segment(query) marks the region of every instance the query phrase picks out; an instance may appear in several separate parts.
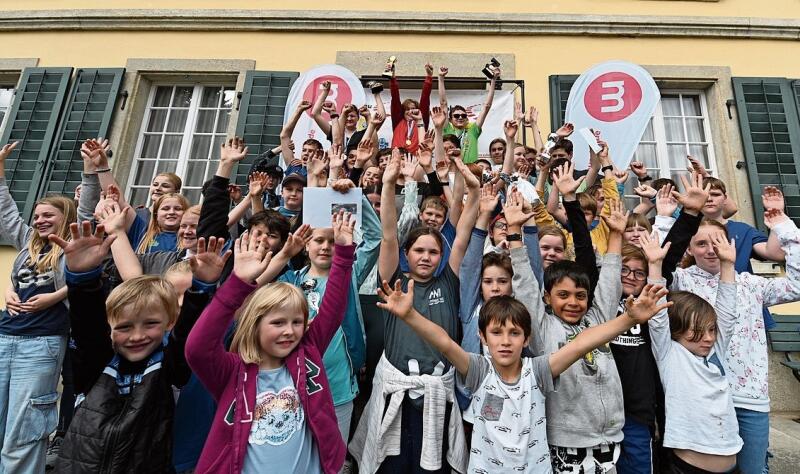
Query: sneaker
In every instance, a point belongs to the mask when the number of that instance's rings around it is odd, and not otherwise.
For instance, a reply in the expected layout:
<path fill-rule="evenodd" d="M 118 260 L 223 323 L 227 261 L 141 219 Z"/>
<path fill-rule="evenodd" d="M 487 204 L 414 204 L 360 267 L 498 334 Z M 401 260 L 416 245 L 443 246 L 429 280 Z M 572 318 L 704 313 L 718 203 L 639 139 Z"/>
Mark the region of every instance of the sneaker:
<path fill-rule="evenodd" d="M 46 451 L 46 470 L 51 470 L 55 468 L 56 462 L 60 452 L 61 446 L 63 442 L 63 436 L 55 436 L 50 442 Z"/>

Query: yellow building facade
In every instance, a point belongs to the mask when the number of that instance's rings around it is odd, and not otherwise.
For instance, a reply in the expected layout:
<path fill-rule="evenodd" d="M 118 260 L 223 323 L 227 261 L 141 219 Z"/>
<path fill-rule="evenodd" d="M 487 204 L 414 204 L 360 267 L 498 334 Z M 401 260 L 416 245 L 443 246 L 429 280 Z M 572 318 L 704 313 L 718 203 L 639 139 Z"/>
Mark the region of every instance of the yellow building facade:
<path fill-rule="evenodd" d="M 525 80 L 525 103 L 538 106 L 543 130 L 559 120 L 559 93 L 565 99 L 572 78 L 600 61 L 618 59 L 640 64 L 652 74 L 662 92 L 662 104 L 639 148 L 654 173 L 668 178 L 685 165 L 675 157 L 700 153 L 711 170 L 728 184 L 728 192 L 740 206 L 737 219 L 758 225 L 761 206 L 756 190 L 768 183 L 784 187 L 792 218 L 800 218 L 800 128 L 798 116 L 800 65 L 800 3 L 795 0 L 721 0 L 691 1 L 657 0 L 487 1 L 421 0 L 356 2 L 220 0 L 101 1 L 97 0 L 4 1 L 0 32 L 0 109 L 5 116 L 3 137 L 14 137 L 10 127 L 25 127 L 18 109 L 37 100 L 24 86 L 52 73 L 55 103 L 41 122 L 52 126 L 25 166 L 20 167 L 15 197 L 24 213 L 36 197 L 49 190 L 70 190 L 81 167 L 74 144 L 58 147 L 70 139 L 68 123 L 83 120 L 80 130 L 92 129 L 89 118 L 73 119 L 81 100 L 79 84 L 87 78 L 108 96 L 96 103 L 85 97 L 88 108 L 97 105 L 102 125 L 114 148 L 113 173 L 133 202 L 143 204 L 146 185 L 158 169 L 177 170 L 197 198 L 201 182 L 213 173 L 214 146 L 223 138 L 245 130 L 246 115 L 257 110 L 259 104 L 276 109 L 261 116 L 262 149 L 275 144 L 288 85 L 296 74 L 319 64 L 341 63 L 362 78 L 381 74 L 386 56 L 398 55 L 398 74 L 421 77 L 425 61 L 450 67 L 452 76 L 471 78 L 482 87 L 480 68 L 493 56 L 502 61 L 504 78 Z M 800 409 L 794 378 L 774 360 L 771 367 L 775 409 Z M 15 251 L 0 247 L 0 271 L 8 276 Z M 272 81 L 266 93 L 259 89 L 260 79 Z"/>

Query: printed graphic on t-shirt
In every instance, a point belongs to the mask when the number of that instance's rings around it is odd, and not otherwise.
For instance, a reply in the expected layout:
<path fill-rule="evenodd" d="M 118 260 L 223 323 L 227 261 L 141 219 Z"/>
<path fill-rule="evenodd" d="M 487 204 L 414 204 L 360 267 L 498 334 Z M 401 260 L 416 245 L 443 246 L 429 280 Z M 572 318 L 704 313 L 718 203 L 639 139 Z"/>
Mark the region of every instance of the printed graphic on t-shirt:
<path fill-rule="evenodd" d="M 248 443 L 260 445 L 267 443 L 273 445 L 281 445 L 287 442 L 295 432 L 303 428 L 304 414 L 297 391 L 294 387 L 286 387 L 278 392 L 266 391 L 259 393 L 256 398 L 252 426 Z"/>
<path fill-rule="evenodd" d="M 51 270 L 40 273 L 36 272 L 34 268 L 26 266 L 22 266 L 18 271 L 17 275 L 19 290 L 18 292 L 23 292 L 30 288 L 40 287 L 51 284 L 54 284 L 55 280 L 55 273 Z"/>
<path fill-rule="evenodd" d="M 429 301 L 428 302 L 429 306 L 432 306 L 445 303 L 445 299 L 442 295 L 442 288 L 435 288 L 429 293 L 428 297 Z"/>
<path fill-rule="evenodd" d="M 637 324 L 631 328 L 624 333 L 619 335 L 611 341 L 611 344 L 635 347 L 640 346 L 646 344 L 645 340 L 641 334 L 641 324 Z"/>

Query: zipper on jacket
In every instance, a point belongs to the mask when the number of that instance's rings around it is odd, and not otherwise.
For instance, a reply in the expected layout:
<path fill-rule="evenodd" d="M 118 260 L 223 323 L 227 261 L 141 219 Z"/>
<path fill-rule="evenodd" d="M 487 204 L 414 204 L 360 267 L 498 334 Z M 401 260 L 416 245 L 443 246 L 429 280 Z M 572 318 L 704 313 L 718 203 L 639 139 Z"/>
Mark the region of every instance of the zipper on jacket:
<path fill-rule="evenodd" d="M 101 465 L 101 472 L 106 471 L 110 467 L 109 465 L 112 460 L 115 449 L 113 449 L 116 444 L 120 431 L 119 423 L 127 411 L 133 396 L 133 390 L 126 398 L 120 411 L 111 424 L 112 425 L 109 436 L 106 441 L 103 458 L 103 461 Z"/>

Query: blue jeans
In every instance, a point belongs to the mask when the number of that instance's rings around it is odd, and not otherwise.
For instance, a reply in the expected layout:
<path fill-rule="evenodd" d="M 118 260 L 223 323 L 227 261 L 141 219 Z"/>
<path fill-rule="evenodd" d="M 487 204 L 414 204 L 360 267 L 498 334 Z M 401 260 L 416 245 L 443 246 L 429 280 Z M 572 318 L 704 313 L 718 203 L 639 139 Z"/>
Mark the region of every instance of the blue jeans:
<path fill-rule="evenodd" d="M 737 461 L 738 467 L 743 474 L 762 474 L 765 468 L 767 461 L 767 452 L 769 441 L 769 413 L 765 412 L 759 412 L 736 407 L 735 409 L 739 426 L 739 434 L 744 443 L 742 448 L 737 457 Z"/>
<path fill-rule="evenodd" d="M 57 386 L 66 346 L 66 336 L 43 336 L 33 337 L 0 335 L 0 441 L 0 474 L 40 473 L 45 471 L 45 453 L 49 434 L 55 430 L 58 420 L 57 404 L 58 400 Z"/>
<path fill-rule="evenodd" d="M 618 473 L 622 474 L 631 473 L 649 473 L 653 472 L 653 464 L 652 435 L 649 427 L 636 421 L 627 416 L 622 430 L 624 434 L 624 438 L 622 442 L 622 450 L 616 465 Z"/>

